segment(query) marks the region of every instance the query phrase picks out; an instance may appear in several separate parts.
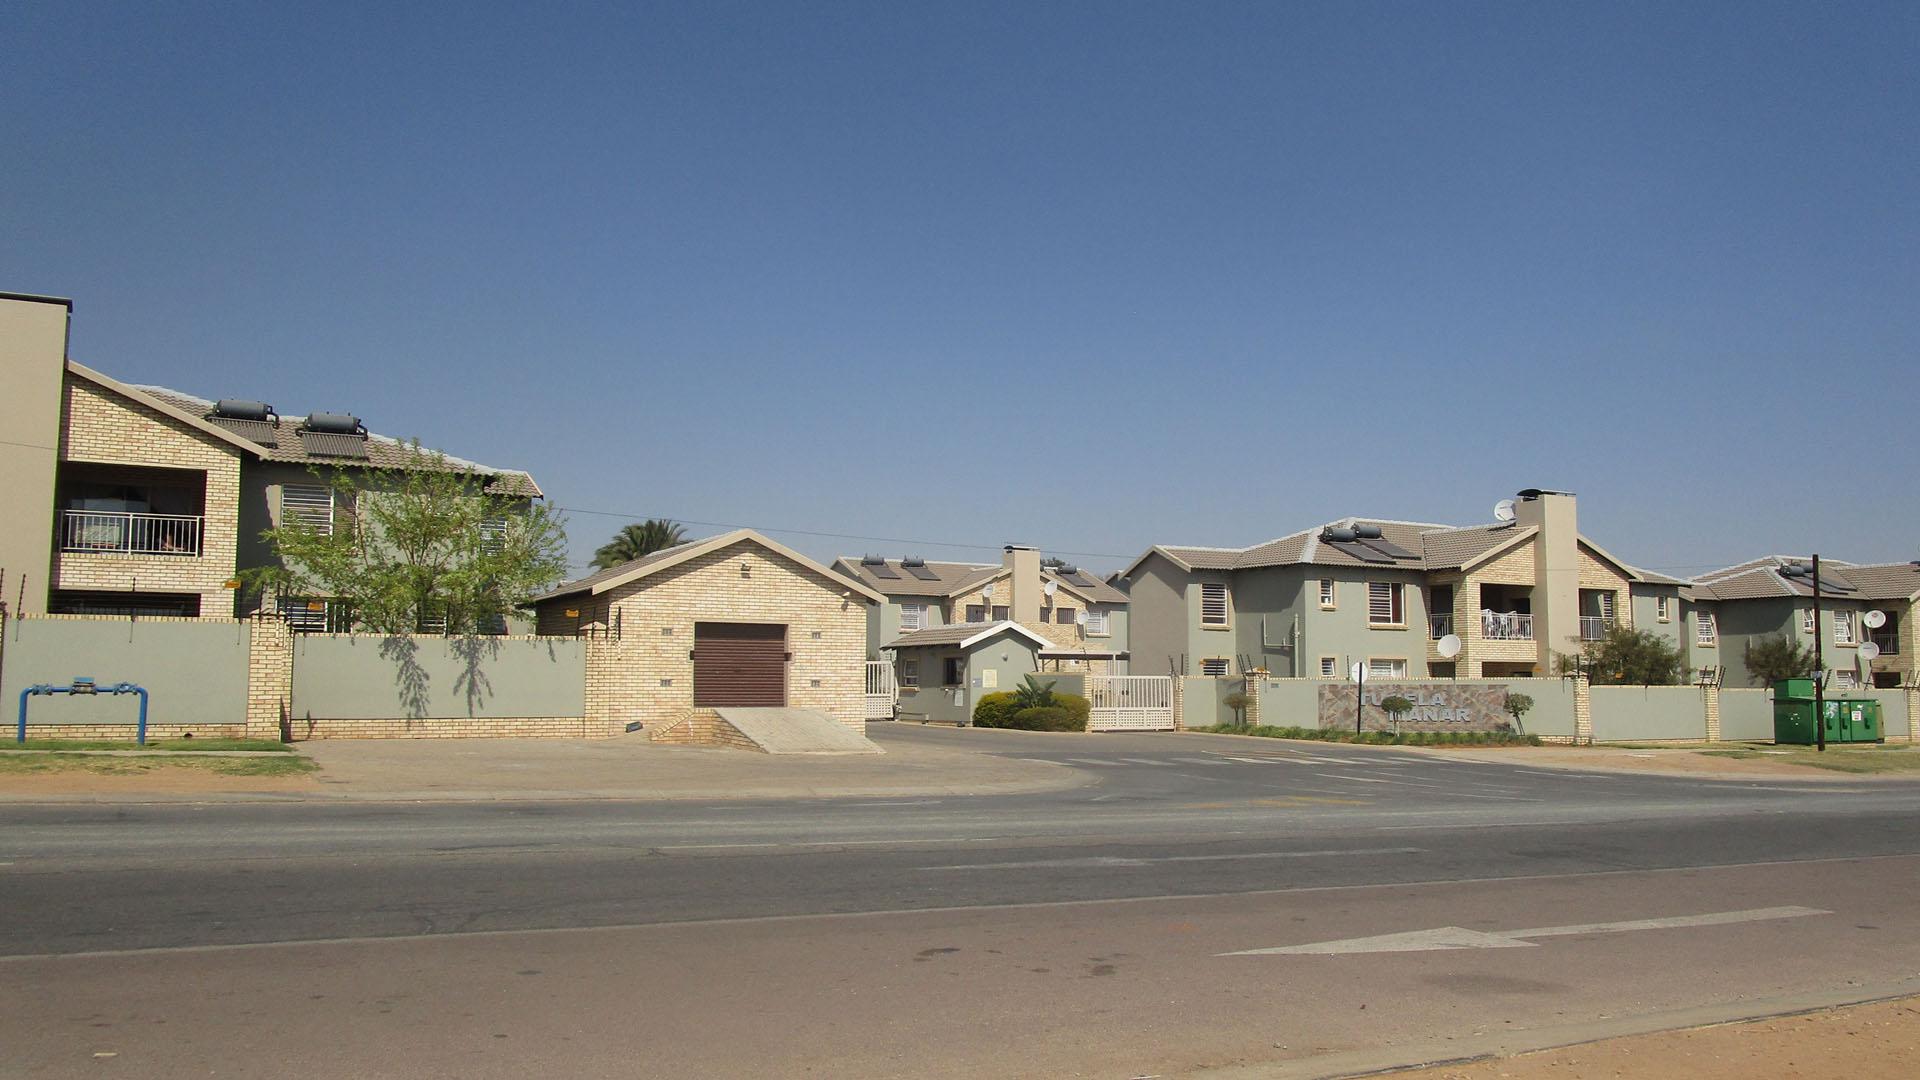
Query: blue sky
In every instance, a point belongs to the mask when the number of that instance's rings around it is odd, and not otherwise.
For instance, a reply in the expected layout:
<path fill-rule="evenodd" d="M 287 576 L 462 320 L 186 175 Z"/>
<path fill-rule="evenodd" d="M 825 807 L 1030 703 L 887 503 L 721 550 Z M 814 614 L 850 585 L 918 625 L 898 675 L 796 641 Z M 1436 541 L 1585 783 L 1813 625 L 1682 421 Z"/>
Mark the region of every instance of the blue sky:
<path fill-rule="evenodd" d="M 1691 4 L 544 5 L 15 5 L 0 83 L 0 288 L 74 298 L 74 357 L 117 376 L 212 396 L 263 397 L 289 414 L 338 409 L 465 457 L 530 469 L 561 507 L 913 540 L 899 544 L 774 532 L 807 552 L 996 557 L 958 544 L 1037 543 L 1104 568 L 1156 541 L 1238 546 L 1349 513 L 1470 524 L 1522 486 L 1578 491 L 1584 530 L 1625 559 L 1682 573 L 1783 549 L 1862 559 L 1920 558 L 1915 378 L 1920 348 L 1920 6 Z M 578 514 L 570 527 L 581 559 L 620 521 Z"/>

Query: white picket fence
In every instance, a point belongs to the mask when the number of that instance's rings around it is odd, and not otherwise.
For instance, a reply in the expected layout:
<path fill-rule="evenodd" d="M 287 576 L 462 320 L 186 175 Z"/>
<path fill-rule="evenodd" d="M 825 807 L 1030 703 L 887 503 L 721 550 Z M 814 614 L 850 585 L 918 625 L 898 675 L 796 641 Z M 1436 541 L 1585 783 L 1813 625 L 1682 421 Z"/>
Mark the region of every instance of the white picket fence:
<path fill-rule="evenodd" d="M 1087 694 L 1091 707 L 1089 731 L 1172 730 L 1174 726 L 1172 677 L 1168 676 L 1114 675 L 1088 675 L 1086 679 Z"/>
<path fill-rule="evenodd" d="M 890 720 L 894 718 L 898 695 L 893 663 L 886 661 L 867 661 L 866 669 L 865 718 L 869 720 Z"/>

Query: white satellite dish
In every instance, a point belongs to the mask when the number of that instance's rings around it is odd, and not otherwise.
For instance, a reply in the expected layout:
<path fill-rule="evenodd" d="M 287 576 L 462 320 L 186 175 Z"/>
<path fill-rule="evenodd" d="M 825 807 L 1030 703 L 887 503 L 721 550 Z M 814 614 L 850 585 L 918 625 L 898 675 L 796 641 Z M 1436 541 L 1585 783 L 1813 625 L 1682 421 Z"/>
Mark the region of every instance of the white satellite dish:
<path fill-rule="evenodd" d="M 1503 499 L 1496 503 L 1493 509 L 1493 515 L 1496 520 L 1502 522 L 1513 522 L 1516 517 L 1516 504 L 1514 499 Z"/>
<path fill-rule="evenodd" d="M 1440 656 L 1447 659 L 1452 659 L 1460 654 L 1462 647 L 1462 641 L 1459 636 L 1449 633 L 1441 638 L 1437 643 L 1437 650 Z"/>
<path fill-rule="evenodd" d="M 1075 618 L 1076 623 L 1082 626 L 1086 625 L 1088 621 L 1088 613 L 1084 610 L 1076 611 Z"/>
<path fill-rule="evenodd" d="M 1056 594 L 1058 582 L 1047 580 L 1043 586 L 1043 592 L 1046 597 L 1051 598 Z"/>
<path fill-rule="evenodd" d="M 1858 655 L 1861 660 L 1869 662 L 1879 657 L 1881 652 L 1880 648 L 1874 641 L 1865 641 L 1858 646 Z"/>
<path fill-rule="evenodd" d="M 1355 662 L 1350 669 L 1350 675 L 1351 681 L 1358 683 L 1364 683 L 1366 680 L 1366 669 L 1364 664 L 1360 662 Z"/>
<path fill-rule="evenodd" d="M 1886 622 L 1886 614 L 1882 611 L 1875 609 L 1866 611 L 1862 616 L 1862 623 L 1870 629 L 1878 629 L 1884 626 Z"/>
<path fill-rule="evenodd" d="M 987 583 L 982 590 L 982 597 L 990 603 L 993 598 L 995 590 L 993 583 Z"/>

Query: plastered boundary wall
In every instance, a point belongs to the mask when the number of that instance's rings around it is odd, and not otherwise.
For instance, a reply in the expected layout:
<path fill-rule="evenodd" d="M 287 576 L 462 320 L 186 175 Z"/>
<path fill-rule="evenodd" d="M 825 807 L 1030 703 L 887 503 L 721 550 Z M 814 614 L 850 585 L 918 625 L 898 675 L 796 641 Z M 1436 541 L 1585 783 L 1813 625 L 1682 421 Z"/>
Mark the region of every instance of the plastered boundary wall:
<path fill-rule="evenodd" d="M 300 635 L 292 638 L 291 733 L 293 738 L 348 737 L 371 738 L 464 738 L 494 736 L 544 736 L 577 737 L 599 731 L 586 720 L 586 642 L 574 638 L 393 636 L 343 635 Z"/>
<path fill-rule="evenodd" d="M 1760 688 L 1729 688 L 1720 691 L 1720 712 L 1721 738 L 1728 741 L 1771 741 L 1773 737 L 1773 696 L 1771 690 Z M 1883 735 L 1888 742 L 1913 742 L 1915 734 L 1912 716 L 1920 693 L 1899 689 L 1857 689 L 1837 692 L 1834 697 L 1875 700 L 1881 704 Z"/>
<path fill-rule="evenodd" d="M 1598 742 L 1619 741 L 1696 741 L 1708 739 L 1707 700 L 1709 689 L 1693 685 L 1665 686 L 1636 686 L 1596 685 L 1590 687 L 1594 740 Z M 1721 738 L 1731 738 L 1725 732 L 1724 704 L 1721 719 Z M 1771 739 L 1771 707 L 1764 738 Z"/>
<path fill-rule="evenodd" d="M 0 653 L 0 695 L 9 737 L 18 721 L 21 691 L 38 684 L 69 686 L 76 677 L 92 677 L 98 685 L 126 682 L 146 688 L 149 698 L 148 737 L 239 737 L 246 730 L 251 626 L 247 621 L 159 617 L 131 619 L 96 616 L 31 614 L 6 620 L 4 648 Z M 28 738 L 133 738 L 137 727 L 139 699 L 134 694 L 89 696 L 35 695 L 27 700 Z"/>

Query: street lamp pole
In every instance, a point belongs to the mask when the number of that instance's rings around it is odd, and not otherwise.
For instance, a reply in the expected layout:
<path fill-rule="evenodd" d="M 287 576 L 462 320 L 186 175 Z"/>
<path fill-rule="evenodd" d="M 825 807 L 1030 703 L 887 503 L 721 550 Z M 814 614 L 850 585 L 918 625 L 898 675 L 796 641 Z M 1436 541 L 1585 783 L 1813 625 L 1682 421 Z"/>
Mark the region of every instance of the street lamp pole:
<path fill-rule="evenodd" d="M 1821 618 L 1821 604 L 1820 557 L 1816 552 L 1811 558 L 1814 635 L 1815 639 L 1814 647 L 1816 663 L 1815 678 L 1815 718 L 1817 751 L 1822 752 L 1826 749 L 1826 740 L 1824 732 L 1824 679 L 1823 638 Z"/>

